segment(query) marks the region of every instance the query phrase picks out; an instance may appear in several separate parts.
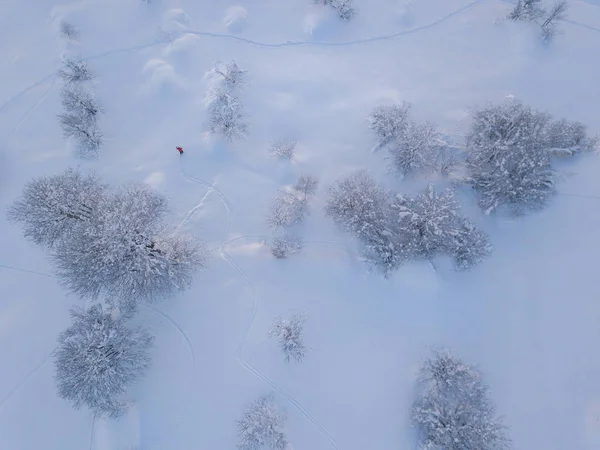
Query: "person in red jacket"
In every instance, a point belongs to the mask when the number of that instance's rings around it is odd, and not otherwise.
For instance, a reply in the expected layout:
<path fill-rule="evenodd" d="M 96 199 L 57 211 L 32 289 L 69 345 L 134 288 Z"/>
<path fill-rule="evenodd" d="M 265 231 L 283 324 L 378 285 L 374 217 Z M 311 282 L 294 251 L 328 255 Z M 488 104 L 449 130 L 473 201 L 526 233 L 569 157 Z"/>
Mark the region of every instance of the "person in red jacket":
<path fill-rule="evenodd" d="M 183 150 L 182 147 L 176 147 L 177 151 L 178 150 L 180 154 L 183 154 Z"/>

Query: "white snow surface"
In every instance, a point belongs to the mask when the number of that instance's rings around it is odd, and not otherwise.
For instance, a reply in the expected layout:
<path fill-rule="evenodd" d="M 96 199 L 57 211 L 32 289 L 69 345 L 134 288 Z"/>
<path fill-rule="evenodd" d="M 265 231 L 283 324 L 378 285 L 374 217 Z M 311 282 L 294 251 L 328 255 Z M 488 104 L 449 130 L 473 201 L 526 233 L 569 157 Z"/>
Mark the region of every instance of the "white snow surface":
<path fill-rule="evenodd" d="M 58 285 L 44 251 L 25 241 L 19 228 L 0 216 L 0 443 L 2 450 L 56 449 L 74 450 L 234 449 L 236 444 L 236 423 L 245 405 L 271 390 L 289 416 L 287 431 L 294 449 L 341 450 L 415 448 L 408 420 L 416 369 L 430 346 L 445 345 L 484 371 L 499 413 L 504 415 L 516 450 L 600 449 L 600 286 L 598 275 L 600 240 L 600 160 L 594 154 L 565 162 L 560 194 L 545 211 L 516 220 L 482 216 L 471 203 L 468 211 L 489 233 L 496 250 L 481 266 L 466 274 L 442 269 L 435 274 L 427 264 L 407 264 L 388 280 L 368 273 L 357 260 L 355 244 L 323 215 L 326 186 L 355 168 L 366 167 L 392 187 L 405 189 L 386 172 L 382 156 L 369 152 L 374 143 L 365 119 L 375 105 L 405 100 L 413 104 L 413 113 L 457 134 L 468 128 L 465 110 L 512 94 L 535 107 L 588 125 L 591 134 L 600 133 L 600 2 L 572 1 L 564 31 L 549 47 L 541 44 L 536 30 L 527 24 L 496 21 L 510 11 L 510 3 L 493 0 L 355 0 L 358 15 L 349 23 L 338 21 L 328 8 L 315 6 L 312 0 L 238 0 L 233 4 L 211 0 L 99 1 L 2 0 L 0 111 L 0 210 L 4 211 L 30 179 L 77 166 L 96 169 L 113 185 L 135 180 L 147 182 L 171 199 L 173 224 L 205 240 L 216 250 L 208 270 L 198 276 L 192 289 L 176 298 L 144 308 L 136 319 L 156 334 L 152 370 L 129 390 L 133 407 L 121 421 L 95 420 L 87 410 L 77 410 L 56 396 L 51 355 L 58 335 L 69 323 L 68 308 L 81 302 Z M 97 76 L 93 87 L 106 112 L 99 123 L 107 138 L 97 162 L 78 161 L 58 126 L 60 81 L 56 75 L 62 53 L 81 53 Z M 248 138 L 230 145 L 204 138 L 206 74 L 216 61 L 236 61 L 247 73 L 248 85 L 241 95 L 250 123 Z M 276 260 L 262 242 L 271 235 L 264 221 L 271 197 L 305 173 L 317 176 L 321 184 L 301 233 L 307 247 L 289 260 Z M 305 342 L 309 350 L 304 364 L 285 364 L 275 341 L 266 336 L 274 318 L 294 310 L 306 310 Z M 282 137 L 299 141 L 294 161 L 278 161 L 268 156 L 269 142 Z M 65 44 L 56 33 L 60 20 L 70 21 L 81 31 L 77 42 Z M 160 29 L 172 37 L 161 40 Z M 181 158 L 174 146 L 185 148 Z"/>

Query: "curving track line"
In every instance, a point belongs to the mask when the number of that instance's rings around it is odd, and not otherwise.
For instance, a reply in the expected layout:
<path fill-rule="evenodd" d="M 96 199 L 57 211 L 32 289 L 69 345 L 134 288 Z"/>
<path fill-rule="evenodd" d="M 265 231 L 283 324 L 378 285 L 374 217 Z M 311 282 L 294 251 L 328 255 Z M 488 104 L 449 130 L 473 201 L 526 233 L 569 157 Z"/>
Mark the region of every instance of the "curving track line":
<path fill-rule="evenodd" d="M 290 403 L 328 440 L 335 450 L 339 449 L 335 440 L 321 424 L 292 397 L 288 394 L 274 382 L 249 362 L 243 359 L 243 354 L 248 338 L 256 319 L 259 308 L 258 296 L 252 284 L 246 274 L 232 258 L 225 252 L 225 246 L 231 241 L 226 241 L 231 229 L 232 219 L 232 213 L 230 204 L 226 197 L 213 185 L 204 180 L 187 174 L 183 166 L 182 157 L 180 160 L 180 165 L 182 176 L 189 181 L 211 188 L 219 197 L 226 210 L 228 218 L 228 222 L 222 242 L 218 250 L 221 257 L 231 266 L 237 271 L 247 286 L 252 291 L 253 303 L 253 308 L 251 317 L 243 338 L 238 347 L 236 358 L 240 365 L 252 373 L 276 391 Z M 232 239 L 231 242 L 239 238 Z"/>

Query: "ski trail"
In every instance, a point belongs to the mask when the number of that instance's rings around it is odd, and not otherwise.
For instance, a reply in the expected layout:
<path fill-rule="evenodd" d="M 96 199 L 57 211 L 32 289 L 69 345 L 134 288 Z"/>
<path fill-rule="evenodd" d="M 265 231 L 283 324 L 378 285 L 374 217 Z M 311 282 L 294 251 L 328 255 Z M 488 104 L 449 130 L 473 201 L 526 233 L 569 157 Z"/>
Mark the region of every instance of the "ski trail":
<path fill-rule="evenodd" d="M 349 46 L 361 44 L 394 39 L 403 36 L 412 34 L 435 27 L 457 15 L 480 4 L 487 3 L 495 0 L 475 0 L 427 24 L 415 27 L 400 32 L 354 40 L 337 42 L 317 41 L 287 41 L 279 43 L 272 43 L 262 42 L 235 35 L 216 33 L 201 31 L 193 31 L 187 30 L 183 34 L 192 34 L 200 36 L 234 40 L 261 47 L 276 48 L 298 46 L 311 46 L 328 47 Z"/>
<path fill-rule="evenodd" d="M 10 104 L 24 95 L 33 89 L 56 77 L 56 70 L 50 74 L 33 83 L 16 93 L 10 98 L 2 103 L 0 106 L 0 112 L 6 108 Z"/>
<path fill-rule="evenodd" d="M 188 222 L 198 209 L 199 210 L 204 204 L 204 203 L 211 193 L 214 192 L 214 184 L 213 187 L 208 188 L 207 192 L 205 194 L 196 206 L 195 206 L 190 210 L 186 216 L 175 228 L 173 233 L 175 233 L 183 226 Z"/>
<path fill-rule="evenodd" d="M 252 284 L 246 274 L 232 258 L 226 253 L 225 248 L 232 224 L 232 209 L 228 200 L 218 189 L 206 181 L 196 177 L 188 175 L 185 171 L 182 160 L 180 158 L 180 165 L 182 176 L 188 180 L 212 189 L 219 197 L 227 213 L 228 218 L 228 222 L 223 240 L 218 250 L 222 258 L 233 268 L 239 273 L 247 287 L 252 291 L 253 303 L 253 308 L 251 318 L 247 327 L 243 338 L 238 347 L 236 359 L 241 365 L 260 379 L 276 391 L 297 409 L 331 444 L 335 450 L 339 449 L 337 443 L 324 427 L 293 398 L 263 373 L 247 361 L 243 360 L 243 353 L 251 331 L 258 315 L 259 305 L 258 296 Z M 233 241 L 241 237 L 230 240 Z"/>
<path fill-rule="evenodd" d="M 92 422 L 90 432 L 89 441 L 89 445 L 88 450 L 92 450 L 93 444 L 94 430 L 96 419 L 96 414 L 94 414 L 92 418 Z"/>
<path fill-rule="evenodd" d="M 13 130 L 13 134 L 17 132 L 21 125 L 29 115 L 29 114 L 37 108 L 46 98 L 54 87 L 56 83 L 57 79 L 55 77 L 50 86 L 47 90 L 37 102 L 23 115 Z"/>
<path fill-rule="evenodd" d="M 1 401 L 0 399 L 0 408 L 2 408 L 5 403 L 25 385 L 27 381 L 37 374 L 47 363 L 52 355 L 51 352 L 46 358 L 24 377 L 21 380 L 8 394 L 7 393 Z"/>
<path fill-rule="evenodd" d="M 162 317 L 170 323 L 176 330 L 184 340 L 189 353 L 192 364 L 192 374 L 196 373 L 195 372 L 196 364 L 196 358 L 194 350 L 191 341 L 187 335 L 175 320 L 158 308 L 154 306 L 149 304 L 143 305 L 157 314 Z"/>
<path fill-rule="evenodd" d="M 2 268 L 24 272 L 34 274 L 51 278 L 58 279 L 58 277 L 54 275 L 35 271 L 15 266 L 2 264 L 0 262 L 0 267 Z"/>

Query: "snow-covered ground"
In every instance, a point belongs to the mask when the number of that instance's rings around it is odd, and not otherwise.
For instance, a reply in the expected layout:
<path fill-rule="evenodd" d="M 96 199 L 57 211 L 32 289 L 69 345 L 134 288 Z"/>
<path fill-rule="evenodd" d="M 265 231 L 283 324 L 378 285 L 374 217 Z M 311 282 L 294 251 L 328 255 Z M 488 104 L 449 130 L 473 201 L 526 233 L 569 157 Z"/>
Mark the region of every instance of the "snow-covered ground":
<path fill-rule="evenodd" d="M 516 220 L 477 217 L 496 247 L 492 256 L 473 272 L 434 271 L 426 264 L 408 264 L 387 281 L 369 273 L 356 260 L 356 248 L 349 236 L 338 231 L 322 212 L 327 185 L 355 168 L 366 167 L 391 186 L 398 187 L 380 155 L 369 152 L 374 142 L 365 119 L 375 105 L 405 100 L 411 102 L 417 118 L 431 120 L 452 133 L 463 133 L 469 125 L 466 109 L 513 94 L 534 107 L 587 124 L 591 134 L 600 133 L 600 1 L 572 1 L 564 33 L 546 48 L 530 24 L 499 21 L 512 5 L 500 0 L 356 0 L 357 15 L 350 23 L 339 22 L 332 11 L 309 0 L 240 0 L 236 2 L 185 0 L 81 0 L 60 4 L 50 0 L 2 0 L 0 36 L 0 209 L 4 210 L 32 177 L 57 173 L 71 166 L 92 167 L 114 185 L 131 180 L 146 181 L 172 200 L 172 221 L 225 253 L 216 252 L 207 271 L 197 277 L 192 289 L 170 301 L 144 308 L 138 318 L 156 334 L 152 370 L 130 390 L 135 405 L 120 421 L 93 420 L 91 413 L 76 410 L 55 395 L 51 355 L 58 335 L 69 323 L 68 308 L 81 302 L 58 286 L 44 252 L 23 239 L 20 228 L 0 219 L 0 448 L 10 450 L 49 448 L 106 450 L 215 448 L 232 449 L 236 444 L 236 423 L 246 403 L 271 390 L 289 414 L 288 435 L 295 450 L 401 449 L 413 447 L 408 415 L 417 367 L 431 345 L 449 346 L 469 362 L 479 364 L 491 386 L 493 398 L 510 429 L 515 449 L 599 449 L 600 441 L 600 359 L 596 356 L 600 333 L 600 288 L 597 259 L 600 247 L 600 160 L 593 154 L 563 164 L 567 176 L 556 199 L 545 211 Z M 94 72 L 96 96 L 106 110 L 100 124 L 107 137 L 97 162 L 79 161 L 63 138 L 56 117 L 60 110 L 60 57 L 80 52 Z M 235 60 L 247 73 L 249 83 L 241 98 L 249 117 L 249 138 L 229 146 L 204 137 L 206 74 L 217 60 Z M 263 221 L 270 201 L 280 187 L 294 182 L 301 173 L 318 176 L 321 185 L 302 232 L 307 248 L 287 261 L 276 260 L 262 243 L 271 234 Z M 304 364 L 285 364 L 275 342 L 266 336 L 275 316 L 300 309 L 309 313 L 304 337 L 310 349 Z M 268 143 L 280 137 L 298 140 L 297 156 L 293 162 L 277 162 L 268 156 Z M 79 42 L 66 45 L 57 32 L 62 19 L 80 28 Z M 171 34 L 171 43 L 160 39 L 160 30 Z M 184 146 L 182 158 L 174 149 Z"/>

